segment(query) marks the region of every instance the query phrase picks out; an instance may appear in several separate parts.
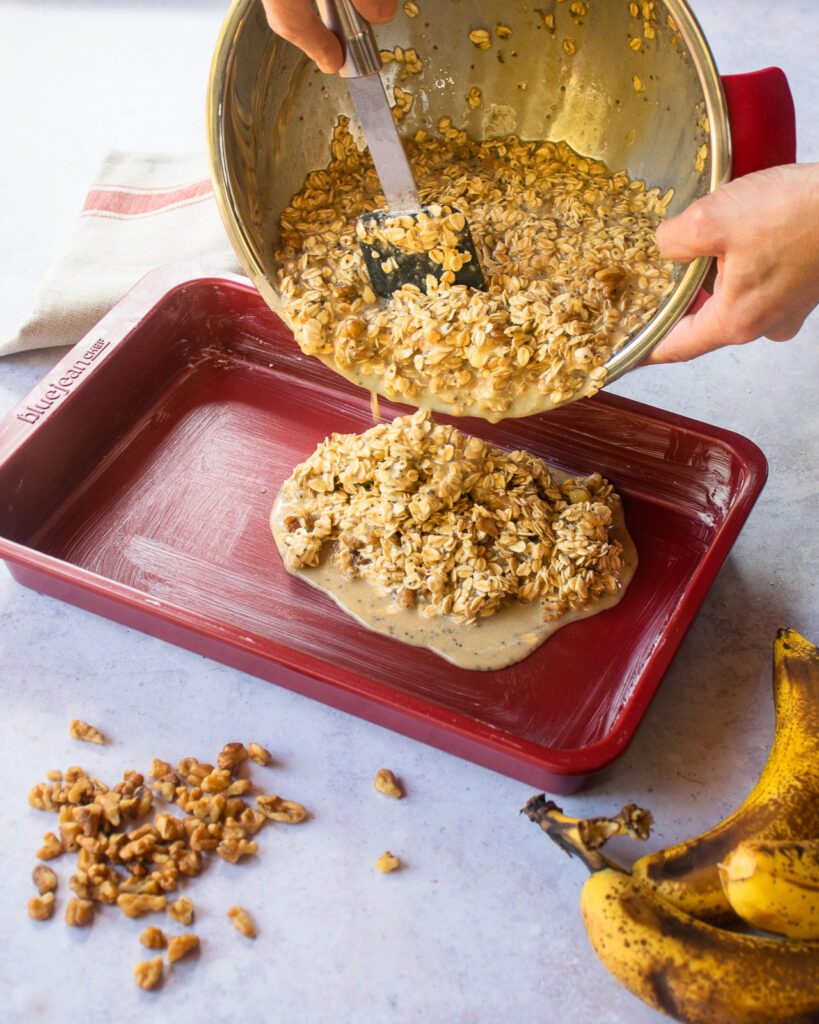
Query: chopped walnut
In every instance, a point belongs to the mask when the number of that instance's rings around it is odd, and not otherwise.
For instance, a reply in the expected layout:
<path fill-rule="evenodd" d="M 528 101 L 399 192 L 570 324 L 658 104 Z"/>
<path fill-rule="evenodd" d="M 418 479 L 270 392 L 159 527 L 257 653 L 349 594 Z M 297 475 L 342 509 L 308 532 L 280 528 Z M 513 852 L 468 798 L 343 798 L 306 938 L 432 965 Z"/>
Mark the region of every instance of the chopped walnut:
<path fill-rule="evenodd" d="M 156 816 L 155 822 L 155 826 L 161 839 L 168 841 L 172 841 L 180 839 L 185 835 L 184 825 L 181 819 L 167 813 L 161 813 Z"/>
<path fill-rule="evenodd" d="M 248 757 L 248 752 L 242 743 L 236 742 L 232 742 L 225 745 L 217 758 L 217 762 L 218 768 L 232 772 Z"/>
<path fill-rule="evenodd" d="M 193 786 L 200 786 L 203 780 L 214 770 L 214 766 L 208 763 L 194 761 L 189 770 L 186 774 L 186 778 L 189 784 Z"/>
<path fill-rule="evenodd" d="M 175 792 L 175 783 L 169 779 L 155 782 L 152 787 L 154 791 L 160 795 L 165 802 L 172 802 Z"/>
<path fill-rule="evenodd" d="M 170 917 L 178 923 L 183 925 L 188 926 L 192 923 L 194 910 L 192 900 L 187 897 L 181 897 L 167 906 L 167 912 Z"/>
<path fill-rule="evenodd" d="M 139 962 L 134 969 L 134 975 L 137 986 L 145 990 L 150 990 L 156 987 L 162 978 L 163 968 L 163 962 L 161 957 L 157 957 L 151 960 Z"/>
<path fill-rule="evenodd" d="M 134 918 L 167 909 L 169 917 L 188 927 L 193 919 L 193 903 L 185 896 L 169 904 L 167 894 L 177 889 L 181 878 L 196 876 L 204 869 L 206 854 L 213 853 L 232 863 L 258 852 L 258 844 L 249 838 L 267 823 L 268 814 L 247 804 L 242 796 L 252 789 L 250 780 L 233 778 L 233 770 L 249 756 L 243 744 L 228 744 L 219 755 L 219 768 L 193 758 L 185 758 L 174 768 L 167 762 L 154 758 L 151 768 L 152 788 L 145 784 L 145 776 L 129 769 L 112 789 L 75 765 L 63 773 L 52 771 L 47 782 L 37 784 L 28 795 L 32 807 L 57 814 L 59 835 L 47 832 L 38 855 L 42 861 L 67 851 L 76 852 L 76 867 L 68 882 L 74 894 L 66 906 L 65 919 L 69 925 L 80 927 L 92 921 L 95 905 L 117 904 L 124 915 Z M 43 920 L 53 915 L 57 877 L 51 869 L 40 864 L 31 875 L 41 894 L 29 902 L 30 916 Z M 140 986 L 151 989 L 162 976 L 161 958 L 138 965 L 134 972 Z M 195 935 L 184 935 L 170 941 L 169 961 L 180 959 L 199 943 Z M 167 941 L 161 929 L 151 926 L 143 930 L 140 942 L 149 949 L 162 949 Z M 146 821 L 154 807 L 153 792 L 161 793 L 177 804 L 184 817 L 162 810 Z M 276 797 L 266 798 L 285 820 L 297 820 L 302 808 Z M 271 754 L 256 743 L 250 749 L 256 763 L 269 764 Z M 251 921 L 248 934 L 256 934 Z"/>
<path fill-rule="evenodd" d="M 145 834 L 129 842 L 122 847 L 119 852 L 120 860 L 125 861 L 135 859 L 140 860 L 146 857 L 153 851 L 157 844 L 157 836 L 150 834 Z"/>
<path fill-rule="evenodd" d="M 192 933 L 186 933 L 171 938 L 168 944 L 168 959 L 169 963 L 173 963 L 181 959 L 193 951 L 199 948 L 200 942 L 199 937 Z"/>
<path fill-rule="evenodd" d="M 37 887 L 41 896 L 48 892 L 52 892 L 56 890 L 58 885 L 58 880 L 56 874 L 52 869 L 42 865 L 38 865 L 33 869 L 32 876 L 32 880 Z"/>
<path fill-rule="evenodd" d="M 254 841 L 250 841 L 243 838 L 237 837 L 222 840 L 216 848 L 216 853 L 224 860 L 230 863 L 236 864 L 242 857 L 254 855 L 258 852 L 258 844 Z"/>
<path fill-rule="evenodd" d="M 173 768 L 169 763 L 158 759 L 153 759 L 150 773 L 150 777 L 154 779 L 162 779 L 173 773 Z"/>
<path fill-rule="evenodd" d="M 305 818 L 307 813 L 305 808 L 301 804 L 283 799 L 275 794 L 261 794 L 256 797 L 257 807 L 268 819 L 293 824 L 302 822 Z"/>
<path fill-rule="evenodd" d="M 231 906 L 227 913 L 233 924 L 236 929 L 247 938 L 255 938 L 257 934 L 256 927 L 248 912 L 242 907 L 238 905 Z"/>
<path fill-rule="evenodd" d="M 160 911 L 166 908 L 167 900 L 166 895 L 155 895 L 122 893 L 117 899 L 117 904 L 125 915 L 132 918 L 136 918 L 148 913 Z"/>
<path fill-rule="evenodd" d="M 201 854 L 197 851 L 190 849 L 181 854 L 176 862 L 176 866 L 179 872 L 189 877 L 197 875 L 203 870 L 203 860 Z"/>
<path fill-rule="evenodd" d="M 38 897 L 32 897 L 28 902 L 28 913 L 31 918 L 42 921 L 50 918 L 54 912 L 55 900 L 54 892 L 50 891 Z"/>
<path fill-rule="evenodd" d="M 221 839 L 221 835 L 217 834 L 213 834 L 208 830 L 217 826 L 211 825 L 207 825 L 203 822 L 197 824 L 197 827 L 189 834 L 188 841 L 191 849 L 198 852 L 203 852 L 215 849 L 218 845 Z"/>
<path fill-rule="evenodd" d="M 374 865 L 379 872 L 383 873 L 387 873 L 397 870 L 401 865 L 400 859 L 389 851 L 385 851 L 376 861 Z"/>
<path fill-rule="evenodd" d="M 68 901 L 65 913 L 65 920 L 68 925 L 76 927 L 81 927 L 90 924 L 93 918 L 93 902 L 89 899 L 73 898 Z"/>
<path fill-rule="evenodd" d="M 376 774 L 374 784 L 376 790 L 396 799 L 401 799 L 404 795 L 402 789 L 398 783 L 394 774 L 390 769 L 379 769 Z"/>
<path fill-rule="evenodd" d="M 70 737 L 82 741 L 103 745 L 107 742 L 105 736 L 96 728 L 81 720 L 73 720 L 70 722 L 69 733 Z"/>
<path fill-rule="evenodd" d="M 166 944 L 166 939 L 164 933 L 160 928 L 151 925 L 146 927 L 141 934 L 139 938 L 140 943 L 147 948 L 156 950 L 164 948 Z"/>
<path fill-rule="evenodd" d="M 261 829 L 267 820 L 265 814 L 261 811 L 246 806 L 241 812 L 238 818 L 239 824 L 245 829 L 248 834 L 253 835 Z"/>
<path fill-rule="evenodd" d="M 261 766 L 268 766 L 272 761 L 272 756 L 268 750 L 259 744 L 255 743 L 250 743 L 247 747 L 247 753 L 249 758 L 255 763 Z"/>
<path fill-rule="evenodd" d="M 42 860 L 48 860 L 56 858 L 64 851 L 61 842 L 55 834 L 51 832 L 47 832 L 43 838 L 43 846 L 37 851 L 36 856 Z"/>
<path fill-rule="evenodd" d="M 201 782 L 201 788 L 207 793 L 217 793 L 226 790 L 231 784 L 232 779 L 230 770 L 225 769 L 216 769 L 207 775 Z"/>
<path fill-rule="evenodd" d="M 78 822 L 72 821 L 59 824 L 59 829 L 62 847 L 65 852 L 75 852 L 78 848 L 78 844 L 77 840 L 82 832 L 82 827 Z"/>

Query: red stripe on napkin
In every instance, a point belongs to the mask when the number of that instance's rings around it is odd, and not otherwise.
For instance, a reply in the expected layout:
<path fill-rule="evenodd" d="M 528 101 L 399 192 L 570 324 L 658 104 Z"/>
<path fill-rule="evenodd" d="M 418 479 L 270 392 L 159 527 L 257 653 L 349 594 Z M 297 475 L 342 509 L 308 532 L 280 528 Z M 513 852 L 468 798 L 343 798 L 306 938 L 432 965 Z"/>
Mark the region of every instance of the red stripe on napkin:
<path fill-rule="evenodd" d="M 181 187 L 164 190 L 143 190 L 132 187 L 98 186 L 91 189 L 86 198 L 83 208 L 83 214 L 116 216 L 124 218 L 144 216 L 161 212 L 208 198 L 212 193 L 212 185 L 208 178 Z"/>

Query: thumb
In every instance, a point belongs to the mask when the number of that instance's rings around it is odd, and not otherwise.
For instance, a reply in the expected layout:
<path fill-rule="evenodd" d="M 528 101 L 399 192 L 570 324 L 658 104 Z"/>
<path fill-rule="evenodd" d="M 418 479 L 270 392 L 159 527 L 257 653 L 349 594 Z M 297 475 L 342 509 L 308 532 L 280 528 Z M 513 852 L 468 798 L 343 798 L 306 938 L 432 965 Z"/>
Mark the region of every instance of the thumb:
<path fill-rule="evenodd" d="M 658 248 L 665 258 L 688 261 L 700 256 L 722 255 L 722 224 L 719 212 L 719 200 L 713 193 L 697 200 L 679 215 L 659 225 L 656 235 Z"/>
<path fill-rule="evenodd" d="M 722 306 L 718 294 L 709 298 L 697 312 L 683 317 L 660 343 L 650 353 L 644 363 L 649 365 L 662 363 L 687 361 L 731 343 L 725 339 L 730 337 L 730 331 L 724 322 Z"/>

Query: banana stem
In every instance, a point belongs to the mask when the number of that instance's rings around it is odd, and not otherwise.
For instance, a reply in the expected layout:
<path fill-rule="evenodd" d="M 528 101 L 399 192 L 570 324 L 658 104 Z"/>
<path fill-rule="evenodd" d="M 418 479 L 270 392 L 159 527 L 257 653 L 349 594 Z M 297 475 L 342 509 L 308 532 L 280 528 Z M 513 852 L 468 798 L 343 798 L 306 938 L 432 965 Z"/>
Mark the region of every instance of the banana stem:
<path fill-rule="evenodd" d="M 631 803 L 626 804 L 618 814 L 612 818 L 600 817 L 581 819 L 568 816 L 551 800 L 541 794 L 529 799 L 521 812 L 527 815 L 532 822 L 539 825 L 554 842 L 570 856 L 578 856 L 592 873 L 608 867 L 627 874 L 625 869 L 602 854 L 600 850 L 610 838 L 616 835 L 628 835 L 635 839 L 644 840 L 648 838 L 653 819 L 649 812 Z"/>

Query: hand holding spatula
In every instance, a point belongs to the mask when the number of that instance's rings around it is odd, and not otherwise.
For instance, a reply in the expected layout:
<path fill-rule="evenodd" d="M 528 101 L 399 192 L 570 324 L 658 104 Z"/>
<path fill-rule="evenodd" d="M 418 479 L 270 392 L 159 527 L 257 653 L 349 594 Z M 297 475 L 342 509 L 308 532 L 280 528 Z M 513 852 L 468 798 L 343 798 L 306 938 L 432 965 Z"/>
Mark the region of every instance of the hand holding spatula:
<path fill-rule="evenodd" d="M 485 290 L 483 276 L 469 227 L 463 214 L 454 207 L 436 204 L 422 206 L 411 170 L 394 121 L 380 72 L 380 55 L 369 23 L 360 16 L 349 0 L 317 0 L 322 22 L 338 36 L 344 53 L 344 63 L 338 73 L 347 81 L 388 206 L 387 211 L 376 211 L 362 215 L 357 226 L 357 233 L 374 291 L 386 298 L 406 284 L 411 284 L 426 292 L 433 283 L 458 284 Z"/>

